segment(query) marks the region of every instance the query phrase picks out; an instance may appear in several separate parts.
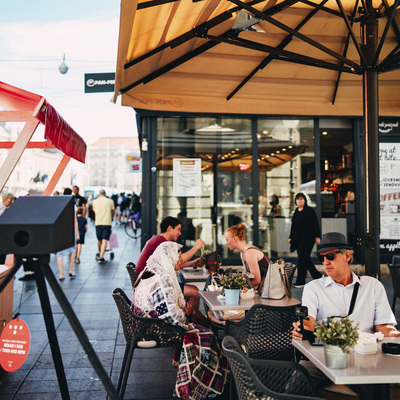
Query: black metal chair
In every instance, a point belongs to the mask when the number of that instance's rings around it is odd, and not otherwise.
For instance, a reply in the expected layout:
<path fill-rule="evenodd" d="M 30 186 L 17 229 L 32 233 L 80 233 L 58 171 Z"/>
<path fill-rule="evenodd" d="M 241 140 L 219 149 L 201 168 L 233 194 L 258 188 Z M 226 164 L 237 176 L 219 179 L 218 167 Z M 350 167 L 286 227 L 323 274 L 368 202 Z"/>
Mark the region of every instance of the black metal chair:
<path fill-rule="evenodd" d="M 227 320 L 226 327 L 227 334 L 234 337 L 237 342 L 241 345 L 245 352 L 249 357 L 259 359 L 282 360 L 290 361 L 294 360 L 294 348 L 292 344 L 292 323 L 298 319 L 295 314 L 295 310 L 296 306 L 289 306 L 285 307 L 271 306 L 260 304 L 255 304 L 247 313 L 244 319 L 237 322 Z"/>
<path fill-rule="evenodd" d="M 288 262 L 286 262 L 284 266 L 285 271 L 288 277 L 290 288 L 292 285 L 293 278 L 297 267 L 297 265 L 289 262 Z"/>
<path fill-rule="evenodd" d="M 229 362 L 236 386 L 239 400 L 249 400 L 272 399 L 284 400 L 305 399 L 311 399 L 320 400 L 318 393 L 314 386 L 308 373 L 304 367 L 294 362 L 289 361 L 267 360 L 260 360 L 251 358 L 244 354 L 244 353 L 234 338 L 230 336 L 226 336 L 223 340 L 222 345 L 223 350 Z"/>
<path fill-rule="evenodd" d="M 121 399 L 123 399 L 132 360 L 135 348 L 148 348 L 171 347 L 182 346 L 184 329 L 179 326 L 166 323 L 164 320 L 156 318 L 145 318 L 135 315 L 131 310 L 132 304 L 122 289 L 118 288 L 113 291 L 113 297 L 118 309 L 126 342 L 126 346 L 122 365 L 117 390 Z"/>
<path fill-rule="evenodd" d="M 126 266 L 126 268 L 130 277 L 132 285 L 133 288 L 137 279 L 137 275 L 135 271 L 136 266 L 133 262 L 129 262 Z"/>
<path fill-rule="evenodd" d="M 400 298 L 400 256 L 393 256 L 392 263 L 393 264 L 388 264 L 388 269 L 389 267 L 393 288 L 393 293 L 392 310 L 394 314 L 395 310 L 396 302 L 397 298 Z"/>

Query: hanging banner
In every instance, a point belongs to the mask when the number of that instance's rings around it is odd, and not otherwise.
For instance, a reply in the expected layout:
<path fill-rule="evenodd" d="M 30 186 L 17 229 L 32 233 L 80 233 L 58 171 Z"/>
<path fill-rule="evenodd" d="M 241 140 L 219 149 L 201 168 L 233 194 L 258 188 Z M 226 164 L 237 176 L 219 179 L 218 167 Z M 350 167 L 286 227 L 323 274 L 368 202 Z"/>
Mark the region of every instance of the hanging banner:
<path fill-rule="evenodd" d="M 381 233 L 380 235 L 381 241 L 380 247 L 383 254 L 399 253 L 400 248 L 400 177 L 399 173 L 400 169 L 400 143 L 380 143 L 380 211 Z"/>
<path fill-rule="evenodd" d="M 28 356 L 30 345 L 30 333 L 27 324 L 21 319 L 17 318 L 10 321 L 4 328 L 0 337 L 0 364 L 3 369 L 8 372 L 13 372 L 19 369 L 23 364 Z"/>
<path fill-rule="evenodd" d="M 201 195 L 201 158 L 195 158 L 191 159 L 187 158 L 177 158 L 173 160 L 173 195 L 177 197 L 195 197 Z"/>

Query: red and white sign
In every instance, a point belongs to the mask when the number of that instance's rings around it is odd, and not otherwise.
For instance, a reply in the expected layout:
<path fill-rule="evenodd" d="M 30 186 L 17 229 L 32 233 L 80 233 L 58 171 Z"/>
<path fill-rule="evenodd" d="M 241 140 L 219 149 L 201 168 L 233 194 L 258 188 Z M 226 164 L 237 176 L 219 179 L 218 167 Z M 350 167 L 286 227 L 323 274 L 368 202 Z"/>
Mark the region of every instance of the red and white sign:
<path fill-rule="evenodd" d="M 30 344 L 30 334 L 28 326 L 23 320 L 18 318 L 10 321 L 3 329 L 0 339 L 0 364 L 3 369 L 8 372 L 13 372 L 19 369 L 25 361 L 29 352 Z"/>
<path fill-rule="evenodd" d="M 246 163 L 240 163 L 239 166 L 239 170 L 242 171 L 247 171 L 251 166 L 250 164 Z"/>

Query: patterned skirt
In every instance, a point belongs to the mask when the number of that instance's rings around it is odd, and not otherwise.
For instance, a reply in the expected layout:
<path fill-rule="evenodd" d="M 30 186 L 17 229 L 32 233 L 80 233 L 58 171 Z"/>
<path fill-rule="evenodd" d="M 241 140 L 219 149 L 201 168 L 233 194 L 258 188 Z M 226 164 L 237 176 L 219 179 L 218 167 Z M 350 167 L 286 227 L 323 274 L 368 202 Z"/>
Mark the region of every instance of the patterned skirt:
<path fill-rule="evenodd" d="M 178 367 L 174 396 L 184 399 L 197 400 L 203 400 L 209 393 L 222 394 L 227 379 L 228 365 L 226 357 L 224 356 L 214 335 L 211 331 L 199 325 L 196 325 L 196 330 L 185 332 L 184 337 L 183 345 L 180 352 L 176 348 L 174 357 L 173 364 Z"/>

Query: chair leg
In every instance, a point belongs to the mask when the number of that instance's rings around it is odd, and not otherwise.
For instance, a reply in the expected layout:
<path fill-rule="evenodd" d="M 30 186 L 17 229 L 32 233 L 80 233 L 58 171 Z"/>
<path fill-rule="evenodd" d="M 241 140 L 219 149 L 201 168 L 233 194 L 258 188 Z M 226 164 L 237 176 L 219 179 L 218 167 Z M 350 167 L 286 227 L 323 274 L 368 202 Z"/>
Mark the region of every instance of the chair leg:
<path fill-rule="evenodd" d="M 230 371 L 229 388 L 229 400 L 238 400 L 238 396 L 234 379 L 232 371 Z"/>
<path fill-rule="evenodd" d="M 124 395 L 128 378 L 132 360 L 136 342 L 132 341 L 130 348 L 129 346 L 129 351 L 127 355 L 126 364 L 124 370 L 124 372 L 120 391 L 119 393 L 121 400 L 123 400 Z"/>
<path fill-rule="evenodd" d="M 129 347 L 130 346 L 126 345 L 125 351 L 120 373 L 117 389 L 117 392 L 120 393 L 120 390 L 124 373 L 126 365 L 126 363 L 129 351 Z"/>

